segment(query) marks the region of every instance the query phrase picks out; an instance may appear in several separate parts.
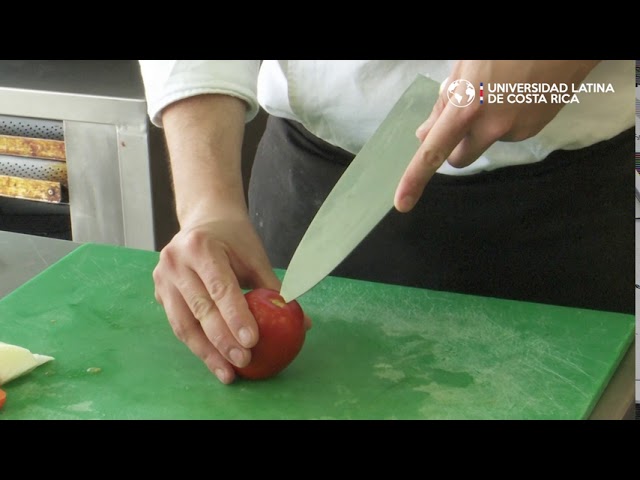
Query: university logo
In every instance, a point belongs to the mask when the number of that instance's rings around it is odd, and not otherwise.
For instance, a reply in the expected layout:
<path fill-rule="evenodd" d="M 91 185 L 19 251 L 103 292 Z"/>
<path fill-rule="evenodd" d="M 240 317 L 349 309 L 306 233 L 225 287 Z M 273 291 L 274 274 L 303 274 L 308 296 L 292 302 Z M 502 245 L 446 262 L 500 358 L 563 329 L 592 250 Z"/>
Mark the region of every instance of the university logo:
<path fill-rule="evenodd" d="M 447 93 L 450 103 L 460 108 L 469 106 L 473 101 L 475 99 L 476 93 L 475 87 L 468 81 L 463 79 L 459 79 L 452 82 L 447 89 Z"/>

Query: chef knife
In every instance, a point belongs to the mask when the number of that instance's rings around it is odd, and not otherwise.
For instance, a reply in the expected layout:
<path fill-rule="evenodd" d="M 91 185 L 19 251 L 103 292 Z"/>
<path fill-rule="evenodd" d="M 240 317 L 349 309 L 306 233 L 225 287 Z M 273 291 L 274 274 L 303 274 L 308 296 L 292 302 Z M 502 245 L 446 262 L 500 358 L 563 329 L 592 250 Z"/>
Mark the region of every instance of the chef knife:
<path fill-rule="evenodd" d="M 305 233 L 290 262 L 284 276 L 280 293 L 286 302 L 290 302 L 308 291 L 334 270 L 383 218 L 393 208 L 395 191 L 404 172 L 419 146 L 419 141 L 415 134 L 417 128 L 430 114 L 439 94 L 440 83 L 419 74 L 393 107 L 385 119 L 349 165 L 321 206 Z"/>

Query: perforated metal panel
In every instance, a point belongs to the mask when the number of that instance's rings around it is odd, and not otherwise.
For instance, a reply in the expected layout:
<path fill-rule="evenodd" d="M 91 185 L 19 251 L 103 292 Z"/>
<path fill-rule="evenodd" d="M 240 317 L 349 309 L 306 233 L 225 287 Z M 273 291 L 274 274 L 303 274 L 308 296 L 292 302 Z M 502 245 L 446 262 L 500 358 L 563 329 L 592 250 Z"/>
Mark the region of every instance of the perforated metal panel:
<path fill-rule="evenodd" d="M 0 175 L 14 176 L 24 178 L 39 180 L 58 181 L 67 187 L 67 170 L 65 162 L 18 157 L 4 155 L 0 155 Z"/>
<path fill-rule="evenodd" d="M 0 135 L 7 135 L 54 140 L 64 140 L 63 121 L 48 120 L 9 116 L 0 115 Z"/>
<path fill-rule="evenodd" d="M 67 186 L 67 170 L 64 162 L 5 155 L 0 155 L 0 175 L 6 175 L 39 180 L 57 181 Z M 59 121 L 0 115 L 0 135 L 8 135 L 49 140 L 64 140 L 63 122 Z"/>

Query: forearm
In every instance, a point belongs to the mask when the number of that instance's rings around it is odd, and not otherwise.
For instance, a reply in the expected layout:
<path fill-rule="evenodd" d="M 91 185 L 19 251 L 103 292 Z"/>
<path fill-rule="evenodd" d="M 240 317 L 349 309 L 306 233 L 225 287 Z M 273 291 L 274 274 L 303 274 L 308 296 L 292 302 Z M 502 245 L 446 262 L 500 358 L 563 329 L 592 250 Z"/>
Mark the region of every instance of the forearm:
<path fill-rule="evenodd" d="M 246 214 L 246 209 L 241 170 L 241 151 L 244 132 L 246 105 L 242 100 L 231 96 L 210 94 L 192 97 L 174 103 L 164 109 L 162 116 L 170 159 L 178 220 L 181 226 L 206 218 L 211 219 L 222 215 Z"/>

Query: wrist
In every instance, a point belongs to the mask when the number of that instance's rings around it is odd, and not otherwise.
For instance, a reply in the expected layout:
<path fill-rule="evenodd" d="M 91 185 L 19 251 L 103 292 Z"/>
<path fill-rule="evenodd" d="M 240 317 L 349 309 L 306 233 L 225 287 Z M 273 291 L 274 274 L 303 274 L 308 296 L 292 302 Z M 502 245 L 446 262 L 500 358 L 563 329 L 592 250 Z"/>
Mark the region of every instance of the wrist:
<path fill-rule="evenodd" d="M 208 196 L 197 199 L 197 201 L 186 202 L 177 205 L 176 211 L 181 230 L 195 226 L 222 220 L 239 219 L 246 219 L 248 214 L 246 204 L 243 197 L 239 200 L 235 200 L 231 198 L 217 198 L 213 196 Z"/>

